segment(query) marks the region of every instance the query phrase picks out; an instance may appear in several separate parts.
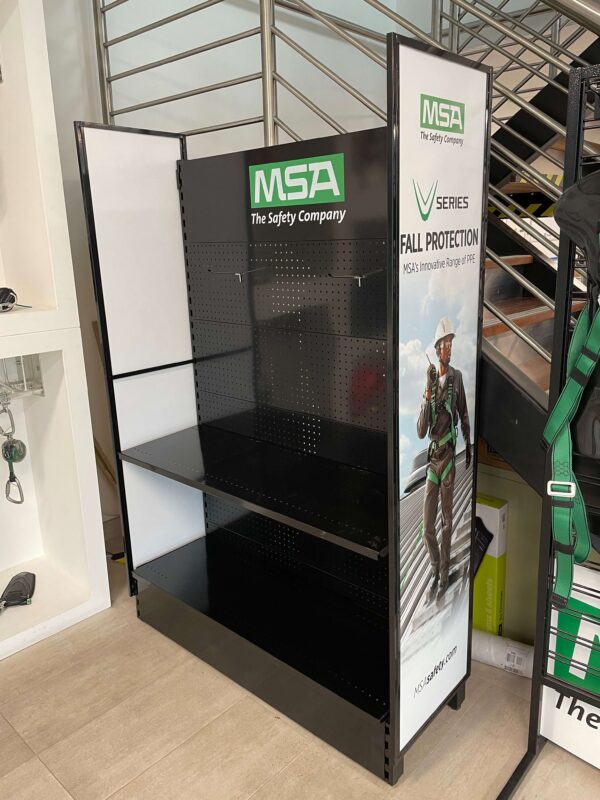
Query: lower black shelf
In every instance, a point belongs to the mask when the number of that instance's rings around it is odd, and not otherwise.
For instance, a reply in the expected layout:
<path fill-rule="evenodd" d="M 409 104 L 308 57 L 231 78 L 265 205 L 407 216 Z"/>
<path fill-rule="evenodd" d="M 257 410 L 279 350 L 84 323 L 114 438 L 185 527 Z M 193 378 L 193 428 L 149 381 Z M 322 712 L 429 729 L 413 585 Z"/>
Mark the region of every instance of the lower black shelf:
<path fill-rule="evenodd" d="M 302 453 L 208 425 L 202 425 L 187 429 L 124 451 L 120 456 L 123 460 L 199 489 L 211 495 L 224 498 L 243 507 L 376 560 L 386 555 L 388 548 L 387 513 L 387 476 L 334 461 Z"/>
<path fill-rule="evenodd" d="M 388 620 L 386 615 L 376 613 L 337 589 L 335 580 L 329 583 L 309 570 L 282 567 L 281 561 L 271 560 L 241 537 L 225 529 L 220 529 L 137 568 L 134 574 L 188 605 L 274 656 L 378 720 L 382 719 L 389 710 Z"/>

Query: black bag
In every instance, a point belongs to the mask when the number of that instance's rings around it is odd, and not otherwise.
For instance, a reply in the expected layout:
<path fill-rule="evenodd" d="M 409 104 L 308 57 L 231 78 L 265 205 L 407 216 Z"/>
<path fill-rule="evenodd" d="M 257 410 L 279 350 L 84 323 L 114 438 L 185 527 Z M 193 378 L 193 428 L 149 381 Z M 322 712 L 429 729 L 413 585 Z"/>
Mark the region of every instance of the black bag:
<path fill-rule="evenodd" d="M 36 579 L 35 574 L 28 572 L 20 572 L 11 579 L 0 597 L 0 611 L 9 606 L 17 606 L 31 603 L 31 599 L 34 593 Z"/>

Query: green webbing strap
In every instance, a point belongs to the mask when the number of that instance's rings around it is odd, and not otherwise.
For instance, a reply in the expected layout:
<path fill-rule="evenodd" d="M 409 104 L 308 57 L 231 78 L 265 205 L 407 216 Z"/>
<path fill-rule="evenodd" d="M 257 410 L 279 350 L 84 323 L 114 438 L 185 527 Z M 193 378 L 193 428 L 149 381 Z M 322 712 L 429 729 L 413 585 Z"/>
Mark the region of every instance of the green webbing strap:
<path fill-rule="evenodd" d="M 437 380 L 433 385 L 431 390 L 430 403 L 431 424 L 431 428 L 435 427 L 437 420 L 437 409 L 436 394 Z"/>
<path fill-rule="evenodd" d="M 450 472 L 454 465 L 455 458 L 452 457 L 442 472 L 439 478 L 434 471 L 430 468 L 428 468 L 427 473 L 427 479 L 434 483 L 434 484 L 439 485 L 447 476 Z"/>
<path fill-rule="evenodd" d="M 586 306 L 579 316 L 569 351 L 567 363 L 568 376 L 565 385 L 558 401 L 548 419 L 543 436 L 548 445 L 552 444 L 563 427 L 571 423 L 578 409 L 583 391 L 595 369 L 600 352 L 600 314 L 596 312 L 590 327 L 589 322 L 589 314 Z"/>
<path fill-rule="evenodd" d="M 448 382 L 448 389 L 446 399 L 445 408 L 449 415 L 450 419 L 450 426 L 451 424 L 450 434 L 453 448 L 456 445 L 457 437 L 453 418 L 452 409 L 453 381 L 449 375 Z"/>
<path fill-rule="evenodd" d="M 552 602 L 558 607 L 565 607 L 568 603 L 572 588 L 574 563 L 582 563 L 588 558 L 591 545 L 586 509 L 572 464 L 572 443 L 570 425 L 577 411 L 584 390 L 597 364 L 600 354 L 600 310 L 597 309 L 590 325 L 590 315 L 587 304 L 579 317 L 568 352 L 567 363 L 567 379 L 562 392 L 547 422 L 543 435 L 545 442 L 552 447 L 551 457 L 552 479 L 548 484 L 547 491 L 552 501 L 552 530 L 555 562 L 556 566 Z"/>
<path fill-rule="evenodd" d="M 456 444 L 456 433 L 452 413 L 453 382 L 449 375 L 447 382 L 448 386 L 444 406 L 450 417 L 450 431 L 448 432 L 436 442 L 431 443 L 438 449 L 451 441 L 453 449 Z M 430 467 L 427 471 L 427 479 L 437 485 L 444 480 L 451 470 L 454 464 L 454 456 L 444 469 L 440 477 L 440 479 Z M 430 400 L 431 406 L 431 427 L 434 428 L 437 419 L 436 388 L 437 382 L 432 388 L 432 392 Z"/>

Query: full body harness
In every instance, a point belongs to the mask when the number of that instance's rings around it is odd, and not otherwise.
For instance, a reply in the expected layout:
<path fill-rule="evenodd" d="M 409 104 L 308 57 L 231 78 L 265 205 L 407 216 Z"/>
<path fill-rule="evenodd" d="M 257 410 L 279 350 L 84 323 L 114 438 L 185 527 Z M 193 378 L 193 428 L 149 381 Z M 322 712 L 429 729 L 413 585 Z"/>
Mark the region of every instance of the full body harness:
<path fill-rule="evenodd" d="M 577 413 L 583 393 L 597 366 L 600 354 L 600 311 L 599 302 L 600 264 L 600 173 L 594 173 L 566 190 L 556 206 L 555 217 L 562 231 L 585 252 L 588 268 L 588 301 L 578 319 L 568 351 L 566 381 L 560 396 L 548 418 L 543 435 L 544 442 L 551 450 L 551 479 L 547 485 L 547 492 L 551 499 L 551 515 L 555 572 L 551 602 L 558 610 L 567 608 L 581 616 L 581 611 L 571 598 L 574 564 L 580 564 L 587 560 L 592 546 L 586 508 L 573 467 L 572 459 L 573 453 L 571 425 Z M 600 620 L 600 611 L 587 604 L 586 614 Z"/>
<path fill-rule="evenodd" d="M 450 430 L 437 441 L 431 441 L 428 450 L 428 461 L 430 460 L 433 453 L 450 441 L 454 452 L 457 438 L 452 411 L 453 387 L 453 376 L 448 372 L 446 384 L 446 394 L 444 403 L 444 407 L 450 418 Z M 430 430 L 434 428 L 437 422 L 438 417 L 437 394 L 438 378 L 432 388 L 430 400 L 430 420 L 431 418 Z M 439 478 L 430 467 L 427 471 L 427 479 L 437 485 L 441 483 L 451 471 L 455 463 L 455 457 L 453 453 L 453 456 L 445 467 Z"/>

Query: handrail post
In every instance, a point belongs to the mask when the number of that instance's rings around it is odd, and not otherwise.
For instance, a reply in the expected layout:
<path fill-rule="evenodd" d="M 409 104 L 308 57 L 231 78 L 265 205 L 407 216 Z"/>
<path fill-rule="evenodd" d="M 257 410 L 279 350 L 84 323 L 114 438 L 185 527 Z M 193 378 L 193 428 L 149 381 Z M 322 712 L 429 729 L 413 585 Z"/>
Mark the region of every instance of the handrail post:
<path fill-rule="evenodd" d="M 274 0 L 260 0 L 261 55 L 262 73 L 263 116 L 264 138 L 264 143 L 266 147 L 277 143 L 277 129 L 275 121 L 277 114 L 277 91 L 275 77 L 275 36 L 273 32 L 274 24 Z"/>
<path fill-rule="evenodd" d="M 432 0 L 431 9 L 431 37 L 441 44 L 442 42 L 442 12 L 443 0 Z"/>
<path fill-rule="evenodd" d="M 94 23 L 96 42 L 102 113 L 103 122 L 106 124 L 112 124 L 112 112 L 113 108 L 112 99 L 112 88 L 109 81 L 110 75 L 110 65 L 108 53 L 105 44 L 107 39 L 106 15 L 102 10 L 102 0 L 94 0 Z"/>
<path fill-rule="evenodd" d="M 550 31 L 550 41 L 554 44 L 560 44 L 561 29 L 560 18 L 558 18 L 552 25 Z M 559 72 L 553 64 L 549 64 L 549 79 L 555 79 Z M 553 47 L 551 50 L 552 55 L 557 56 L 559 53 Z"/>
<path fill-rule="evenodd" d="M 452 19 L 450 23 L 450 33 L 449 48 L 451 52 L 458 53 L 459 47 L 459 41 L 460 29 L 456 23 L 459 18 L 460 10 L 452 0 L 450 3 L 450 15 Z"/>

